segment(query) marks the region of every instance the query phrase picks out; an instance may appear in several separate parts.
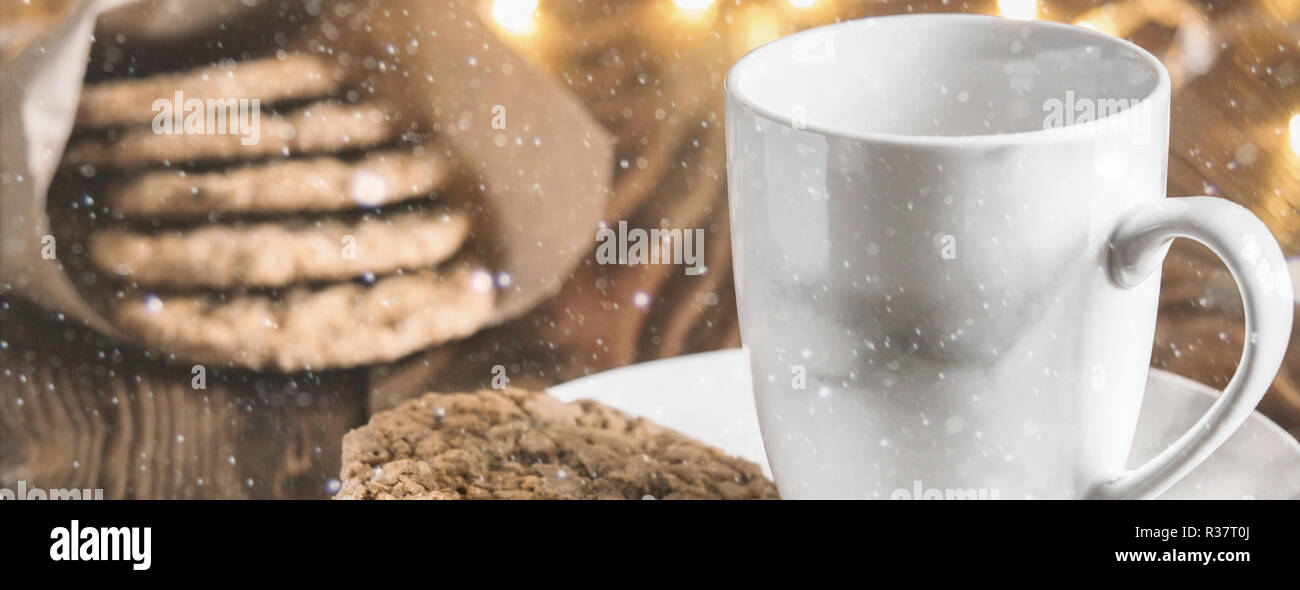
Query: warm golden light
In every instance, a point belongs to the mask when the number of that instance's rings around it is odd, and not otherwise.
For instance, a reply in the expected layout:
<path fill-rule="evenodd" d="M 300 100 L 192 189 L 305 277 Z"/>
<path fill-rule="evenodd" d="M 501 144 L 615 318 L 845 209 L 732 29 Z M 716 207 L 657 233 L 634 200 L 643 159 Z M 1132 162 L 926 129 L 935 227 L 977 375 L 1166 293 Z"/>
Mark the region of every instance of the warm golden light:
<path fill-rule="evenodd" d="M 802 9 L 810 7 L 817 3 L 817 0 L 787 0 L 791 6 Z"/>
<path fill-rule="evenodd" d="M 998 0 L 998 10 L 1001 15 L 1008 18 L 1027 20 L 1037 18 L 1038 12 L 1037 0 Z"/>
<path fill-rule="evenodd" d="M 538 5 L 538 0 L 493 0 L 491 11 L 492 18 L 499 26 L 515 34 L 530 34 L 536 29 L 536 13 Z"/>
<path fill-rule="evenodd" d="M 1291 118 L 1289 127 L 1290 135 L 1290 144 L 1293 151 L 1298 155 L 1300 155 L 1300 113 L 1298 113 Z"/>
<path fill-rule="evenodd" d="M 747 51 L 776 39 L 781 36 L 781 22 L 778 14 L 758 7 L 752 7 L 741 15 L 739 21 L 742 25 L 743 34 L 740 36 L 742 40 L 741 51 Z"/>
<path fill-rule="evenodd" d="M 677 8 L 687 13 L 697 13 L 706 10 L 712 6 L 714 0 L 673 0 L 673 1 Z"/>
<path fill-rule="evenodd" d="M 1089 29 L 1111 35 L 1115 35 L 1115 30 L 1113 25 L 1110 21 L 1106 20 L 1088 21 L 1090 20 L 1081 20 L 1073 24 L 1080 27 Z"/>

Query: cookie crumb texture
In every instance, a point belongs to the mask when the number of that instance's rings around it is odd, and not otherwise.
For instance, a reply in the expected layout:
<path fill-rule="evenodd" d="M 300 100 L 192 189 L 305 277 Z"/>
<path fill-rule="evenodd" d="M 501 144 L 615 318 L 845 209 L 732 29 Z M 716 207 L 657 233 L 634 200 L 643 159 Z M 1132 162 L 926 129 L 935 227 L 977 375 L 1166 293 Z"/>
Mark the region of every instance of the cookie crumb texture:
<path fill-rule="evenodd" d="M 777 499 L 777 490 L 754 463 L 730 456 L 677 432 L 589 400 L 564 403 L 545 393 L 508 388 L 470 393 L 428 394 L 371 417 L 370 423 L 347 434 L 343 441 L 342 487 L 335 499 L 645 499 Z"/>

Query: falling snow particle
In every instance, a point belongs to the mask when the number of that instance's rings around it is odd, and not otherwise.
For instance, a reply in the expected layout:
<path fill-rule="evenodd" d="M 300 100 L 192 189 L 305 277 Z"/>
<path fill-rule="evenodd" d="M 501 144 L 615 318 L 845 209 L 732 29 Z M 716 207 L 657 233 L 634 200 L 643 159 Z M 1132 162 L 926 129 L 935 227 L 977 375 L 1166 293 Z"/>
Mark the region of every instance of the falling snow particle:
<path fill-rule="evenodd" d="M 949 434 L 959 434 L 964 428 L 964 420 L 958 416 L 952 416 L 944 424 L 945 431 Z"/>
<path fill-rule="evenodd" d="M 647 309 L 650 303 L 650 296 L 646 293 L 638 290 L 633 297 L 633 304 L 640 309 Z"/>
<path fill-rule="evenodd" d="M 474 272 L 471 279 L 471 286 L 475 291 L 482 292 L 489 292 L 493 290 L 494 280 L 492 274 L 485 270 L 480 269 Z"/>

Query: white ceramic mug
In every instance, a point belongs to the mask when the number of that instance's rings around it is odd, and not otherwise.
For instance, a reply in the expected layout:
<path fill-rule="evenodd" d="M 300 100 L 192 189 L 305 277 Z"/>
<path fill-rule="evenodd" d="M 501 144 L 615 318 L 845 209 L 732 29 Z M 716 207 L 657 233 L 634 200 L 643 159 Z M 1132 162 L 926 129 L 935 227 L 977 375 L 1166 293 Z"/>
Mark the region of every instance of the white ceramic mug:
<path fill-rule="evenodd" d="M 1170 94 L 1169 75 L 1155 57 L 1130 42 L 1063 24 L 963 15 L 911 15 L 865 19 L 807 30 L 758 48 L 738 61 L 726 77 L 726 118 L 730 203 L 742 336 L 750 360 L 764 441 L 778 487 L 784 498 L 872 498 L 925 497 L 1152 498 L 1192 469 L 1228 438 L 1261 399 L 1281 362 L 1291 330 L 1293 294 L 1281 250 L 1261 221 L 1231 201 L 1208 197 L 1165 198 Z M 1167 451 L 1133 471 L 1125 471 L 1148 369 L 1157 311 L 1160 262 L 1174 237 L 1197 239 L 1221 256 L 1241 287 L 1248 335 L 1240 367 L 1216 405 Z"/>

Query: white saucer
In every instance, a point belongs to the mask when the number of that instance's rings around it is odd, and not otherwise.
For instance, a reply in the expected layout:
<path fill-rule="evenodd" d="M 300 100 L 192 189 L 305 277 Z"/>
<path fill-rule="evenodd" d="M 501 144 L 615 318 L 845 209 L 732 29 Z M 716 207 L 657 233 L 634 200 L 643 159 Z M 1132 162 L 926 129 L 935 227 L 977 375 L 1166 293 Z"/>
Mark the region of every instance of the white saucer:
<path fill-rule="evenodd" d="M 615 369 L 553 387 L 550 392 L 562 400 L 591 399 L 652 420 L 736 455 L 757 462 L 770 477 L 751 392 L 751 380 L 743 351 L 737 349 L 685 356 Z M 1300 499 L 1300 442 L 1256 411 L 1226 443 L 1192 473 L 1162 495 L 1162 499 Z M 1151 369 L 1129 465 L 1138 464 L 1162 450 L 1201 416 L 1219 394 L 1210 387 L 1158 369 Z"/>

